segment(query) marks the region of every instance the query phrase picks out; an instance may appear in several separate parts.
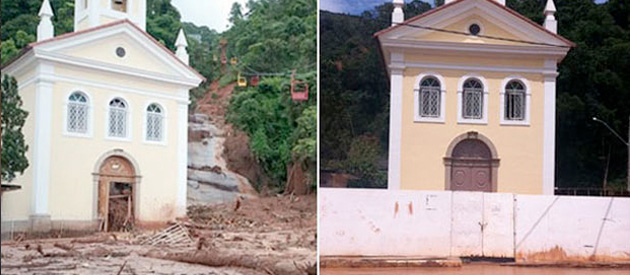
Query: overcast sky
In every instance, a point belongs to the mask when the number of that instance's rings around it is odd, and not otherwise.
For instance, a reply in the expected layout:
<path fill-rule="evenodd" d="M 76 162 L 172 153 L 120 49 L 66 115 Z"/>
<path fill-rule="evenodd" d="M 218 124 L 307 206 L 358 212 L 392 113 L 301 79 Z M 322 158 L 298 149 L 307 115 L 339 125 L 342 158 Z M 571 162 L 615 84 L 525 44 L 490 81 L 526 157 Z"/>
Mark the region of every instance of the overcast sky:
<path fill-rule="evenodd" d="M 371 9 L 376 6 L 388 2 L 393 2 L 390 0 L 320 0 L 320 9 L 340 13 L 359 14 L 366 10 Z M 434 0 L 422 0 L 432 5 L 434 4 Z M 594 0 L 598 3 L 606 2 L 608 0 Z M 411 2 L 411 0 L 405 0 L 405 2 Z"/>
<path fill-rule="evenodd" d="M 230 10 L 234 2 L 240 2 L 244 10 L 245 8 L 246 0 L 171 0 L 172 4 L 178 9 L 182 17 L 182 22 L 191 22 L 199 26 L 206 26 L 219 32 L 222 32 L 226 30 L 229 23 L 228 19 Z M 247 11 L 243 10 L 243 14 Z"/>

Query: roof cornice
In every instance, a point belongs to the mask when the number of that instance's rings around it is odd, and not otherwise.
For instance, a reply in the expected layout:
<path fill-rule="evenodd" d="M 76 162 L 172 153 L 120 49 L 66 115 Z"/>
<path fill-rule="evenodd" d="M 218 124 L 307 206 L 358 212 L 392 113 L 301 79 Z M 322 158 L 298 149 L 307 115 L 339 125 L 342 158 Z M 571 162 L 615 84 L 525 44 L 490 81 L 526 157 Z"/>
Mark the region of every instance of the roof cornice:
<path fill-rule="evenodd" d="M 520 45 L 505 45 L 495 44 L 473 43 L 449 42 L 424 41 L 414 40 L 389 39 L 379 37 L 380 44 L 385 49 L 396 49 L 396 51 L 412 52 L 416 51 L 426 53 L 427 51 L 436 52 L 451 52 L 475 54 L 508 54 L 512 56 L 519 55 L 551 56 L 561 59 L 566 55 L 570 48 L 566 47 L 537 46 L 531 45 L 526 46 Z"/>

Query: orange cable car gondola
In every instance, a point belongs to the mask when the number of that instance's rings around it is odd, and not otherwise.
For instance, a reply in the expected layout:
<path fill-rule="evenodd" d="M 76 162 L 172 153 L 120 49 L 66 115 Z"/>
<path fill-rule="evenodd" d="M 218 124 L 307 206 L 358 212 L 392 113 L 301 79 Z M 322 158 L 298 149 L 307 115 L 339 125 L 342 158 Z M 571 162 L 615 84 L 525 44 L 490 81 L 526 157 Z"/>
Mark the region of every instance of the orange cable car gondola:
<path fill-rule="evenodd" d="M 308 99 L 309 88 L 308 84 L 304 81 L 298 80 L 295 79 L 295 70 L 294 70 L 291 75 L 291 97 L 293 101 L 307 101 Z"/>

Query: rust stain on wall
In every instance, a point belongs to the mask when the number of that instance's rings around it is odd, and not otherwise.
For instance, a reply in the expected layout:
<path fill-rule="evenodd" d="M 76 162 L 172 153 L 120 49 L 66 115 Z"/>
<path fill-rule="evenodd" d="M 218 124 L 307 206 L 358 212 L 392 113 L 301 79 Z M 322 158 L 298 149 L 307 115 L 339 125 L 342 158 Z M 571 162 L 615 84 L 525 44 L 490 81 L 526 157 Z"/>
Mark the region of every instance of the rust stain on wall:
<path fill-rule="evenodd" d="M 399 205 L 397 201 L 395 204 L 395 209 L 394 216 L 396 216 L 399 210 Z"/>
<path fill-rule="evenodd" d="M 630 255 L 627 257 L 619 257 L 607 255 L 594 255 L 589 257 L 570 255 L 561 247 L 556 245 L 556 246 L 548 250 L 537 252 L 526 253 L 520 252 L 516 254 L 516 261 L 523 263 L 553 263 L 557 264 L 568 263 L 578 263 L 601 262 L 625 262 L 630 261 Z"/>
<path fill-rule="evenodd" d="M 408 205 L 409 213 L 411 215 L 413 215 L 413 204 L 411 201 Z"/>

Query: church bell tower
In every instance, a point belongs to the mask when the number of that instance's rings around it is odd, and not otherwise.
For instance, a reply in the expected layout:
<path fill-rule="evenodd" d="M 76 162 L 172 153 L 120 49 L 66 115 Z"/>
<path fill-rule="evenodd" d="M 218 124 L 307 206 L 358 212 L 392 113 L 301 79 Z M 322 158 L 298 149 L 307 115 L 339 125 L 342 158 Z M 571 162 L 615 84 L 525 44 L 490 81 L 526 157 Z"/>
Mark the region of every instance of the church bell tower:
<path fill-rule="evenodd" d="M 78 31 L 99 26 L 105 24 L 124 19 L 128 19 L 135 24 L 142 30 L 146 30 L 146 0 L 75 0 L 74 27 L 74 31 Z"/>

